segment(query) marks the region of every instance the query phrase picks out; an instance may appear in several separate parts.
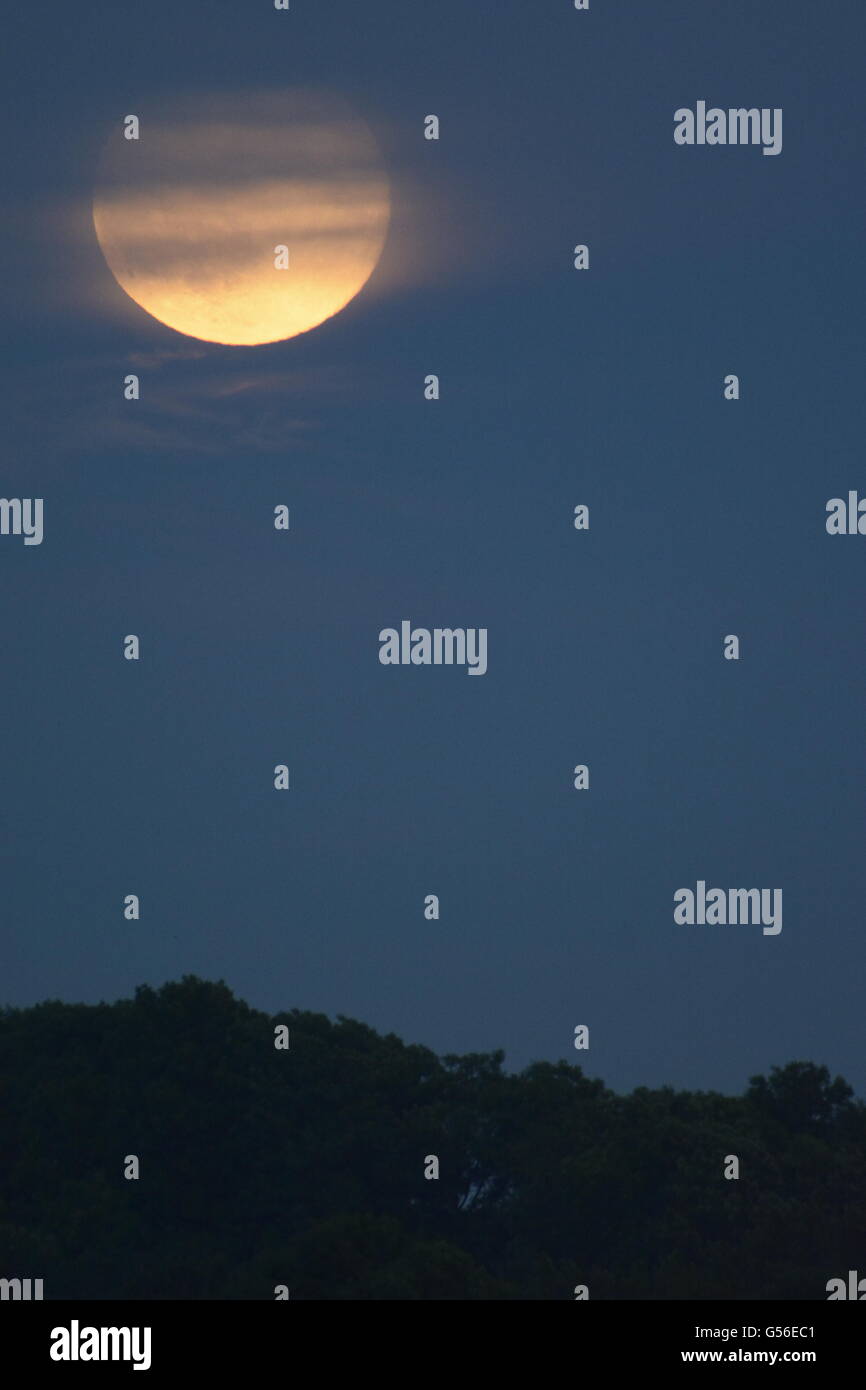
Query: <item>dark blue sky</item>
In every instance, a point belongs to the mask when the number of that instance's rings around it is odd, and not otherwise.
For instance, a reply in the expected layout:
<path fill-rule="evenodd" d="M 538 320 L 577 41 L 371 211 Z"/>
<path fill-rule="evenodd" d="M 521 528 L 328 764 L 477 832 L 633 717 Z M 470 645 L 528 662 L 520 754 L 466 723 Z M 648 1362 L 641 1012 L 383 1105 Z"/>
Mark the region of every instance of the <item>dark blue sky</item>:
<path fill-rule="evenodd" d="M 2 771 L 3 1003 L 112 999 L 188 972 L 225 981 L 254 1006 L 344 1013 L 444 1051 L 506 1049 L 508 1065 L 565 1055 L 618 1088 L 661 1083 L 737 1091 L 751 1073 L 797 1058 L 824 1062 L 863 1089 L 864 538 L 827 536 L 825 501 L 865 485 L 862 63 L 866 16 L 861 0 L 595 1 L 584 15 L 566 0 L 292 1 L 291 11 L 223 0 L 206 5 L 43 5 L 11 16 L 6 29 L 2 333 L 5 431 L 1 495 L 45 498 L 44 544 L 0 536 L 3 591 Z M 249 350 L 198 344 L 157 324 L 122 295 L 103 263 L 88 220 L 97 151 L 112 123 L 179 95 L 323 84 L 345 95 L 378 133 L 395 190 L 395 224 L 374 282 L 341 316 L 291 342 Z M 475 680 L 459 669 L 381 667 L 377 633 L 407 617 L 420 626 L 486 626 L 490 669 Z M 698 101 L 784 109 L 784 150 L 678 148 L 672 113 Z M 702 878 L 714 886 L 783 888 L 784 928 L 675 926 L 672 894 Z M 142 401 L 122 401 L 122 378 L 140 371 Z M 122 660 L 124 634 L 141 636 L 141 662 Z M 575 1024 L 591 1025 L 590 1053 L 571 1049 Z M 123 896 L 141 895 L 141 922 L 123 921 Z M 591 271 L 572 270 L 575 243 L 591 245 Z M 422 400 L 426 373 L 441 374 L 442 400 Z M 741 661 L 722 660 L 724 634 L 741 636 Z M 271 529 L 278 502 L 291 506 L 290 534 Z M 571 769 L 589 763 L 591 791 L 573 791 Z M 273 791 L 273 766 L 290 765 L 291 792 Z M 421 139 L 428 112 L 443 123 L 438 145 Z M 441 921 L 423 920 L 425 894 L 441 896 Z M 741 401 L 722 400 L 728 372 L 740 374 Z M 571 527 L 577 502 L 591 507 L 589 533 Z"/>

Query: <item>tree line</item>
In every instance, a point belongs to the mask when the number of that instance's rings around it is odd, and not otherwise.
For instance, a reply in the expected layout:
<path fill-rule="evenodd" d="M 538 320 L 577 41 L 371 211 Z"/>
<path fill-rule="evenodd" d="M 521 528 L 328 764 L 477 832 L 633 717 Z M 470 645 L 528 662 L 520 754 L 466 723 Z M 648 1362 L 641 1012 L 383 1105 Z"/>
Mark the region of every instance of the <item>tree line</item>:
<path fill-rule="evenodd" d="M 579 1285 L 594 1299 L 824 1299 L 827 1281 L 863 1264 L 866 1245 L 866 1109 L 845 1082 L 814 1063 L 794 1062 L 753 1078 L 742 1095 L 644 1088 L 620 1096 L 569 1062 L 541 1062 L 509 1074 L 502 1052 L 442 1056 L 351 1020 L 295 1010 L 270 1017 L 247 1006 L 224 985 L 189 976 L 156 990 L 143 985 L 132 999 L 92 1006 L 52 1002 L 0 1012 L 0 1086 L 4 1133 L 0 1166 L 0 1276 L 43 1277 L 46 1298 L 271 1299 L 280 1284 L 296 1299 L 573 1299 Z M 725 1180 L 725 1159 L 738 1157 L 740 1178 Z M 275 1028 L 289 1028 L 289 1050 L 275 1048 Z M 139 1179 L 124 1178 L 132 1154 L 138 1158 Z"/>

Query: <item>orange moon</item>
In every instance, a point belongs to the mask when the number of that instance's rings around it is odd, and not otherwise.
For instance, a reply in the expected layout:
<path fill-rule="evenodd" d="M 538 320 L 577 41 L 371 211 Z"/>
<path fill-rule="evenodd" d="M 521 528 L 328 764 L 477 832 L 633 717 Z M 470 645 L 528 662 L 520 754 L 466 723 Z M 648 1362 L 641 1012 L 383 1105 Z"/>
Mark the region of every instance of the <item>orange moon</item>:
<path fill-rule="evenodd" d="M 309 331 L 344 308 L 371 278 L 384 246 L 390 215 L 390 189 L 376 142 L 367 125 L 336 96 L 303 93 L 209 97 L 138 112 L 139 139 L 126 139 L 121 119 L 101 153 L 93 204 L 93 222 L 100 248 L 119 286 L 146 312 L 178 332 L 201 340 L 230 345 L 252 345 L 284 340 Z"/>

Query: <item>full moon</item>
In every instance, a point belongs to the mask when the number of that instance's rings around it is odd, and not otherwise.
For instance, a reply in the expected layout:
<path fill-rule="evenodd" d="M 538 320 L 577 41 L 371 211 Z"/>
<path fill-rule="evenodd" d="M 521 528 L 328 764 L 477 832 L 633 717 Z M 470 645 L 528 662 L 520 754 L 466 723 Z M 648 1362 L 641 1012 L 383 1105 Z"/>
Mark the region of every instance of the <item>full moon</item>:
<path fill-rule="evenodd" d="M 379 263 L 390 215 L 390 190 L 375 140 L 367 125 L 336 96 L 306 93 L 248 94 L 207 99 L 137 112 L 139 139 L 125 137 L 132 123 L 119 120 L 101 155 L 93 204 L 93 224 L 104 258 L 119 285 L 143 310 L 181 334 L 221 344 L 252 345 L 284 340 L 308 331 L 342 310 L 362 289 Z"/>

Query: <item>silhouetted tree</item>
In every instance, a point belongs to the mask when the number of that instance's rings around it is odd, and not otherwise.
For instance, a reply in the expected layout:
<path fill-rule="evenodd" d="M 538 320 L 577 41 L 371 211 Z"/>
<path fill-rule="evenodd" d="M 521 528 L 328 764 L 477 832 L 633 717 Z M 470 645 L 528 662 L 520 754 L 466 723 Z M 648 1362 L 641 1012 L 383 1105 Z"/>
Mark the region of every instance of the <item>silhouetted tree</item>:
<path fill-rule="evenodd" d="M 288 1284 L 293 1299 L 571 1299 L 575 1283 L 589 1284 L 592 1298 L 823 1298 L 827 1279 L 862 1265 L 866 1239 L 866 1110 L 842 1079 L 811 1063 L 795 1062 L 752 1079 L 744 1096 L 642 1088 L 620 1097 L 570 1063 L 536 1063 L 517 1075 L 503 1071 L 503 1052 L 440 1057 L 352 1020 L 294 1011 L 270 1017 L 235 999 L 225 985 L 189 977 L 109 1006 L 52 1003 L 0 1012 L 0 1093 L 3 1105 L 0 1217 L 0 1275 L 44 1278 L 47 1297 L 271 1299 L 275 1284 Z M 274 1050 L 274 1025 L 290 1026 L 290 1051 Z M 140 1181 L 124 1180 L 125 1155 L 141 1159 Z M 740 1157 L 741 1179 L 724 1180 L 725 1155 Z M 424 1179 L 424 1159 L 439 1158 L 439 1180 Z"/>

